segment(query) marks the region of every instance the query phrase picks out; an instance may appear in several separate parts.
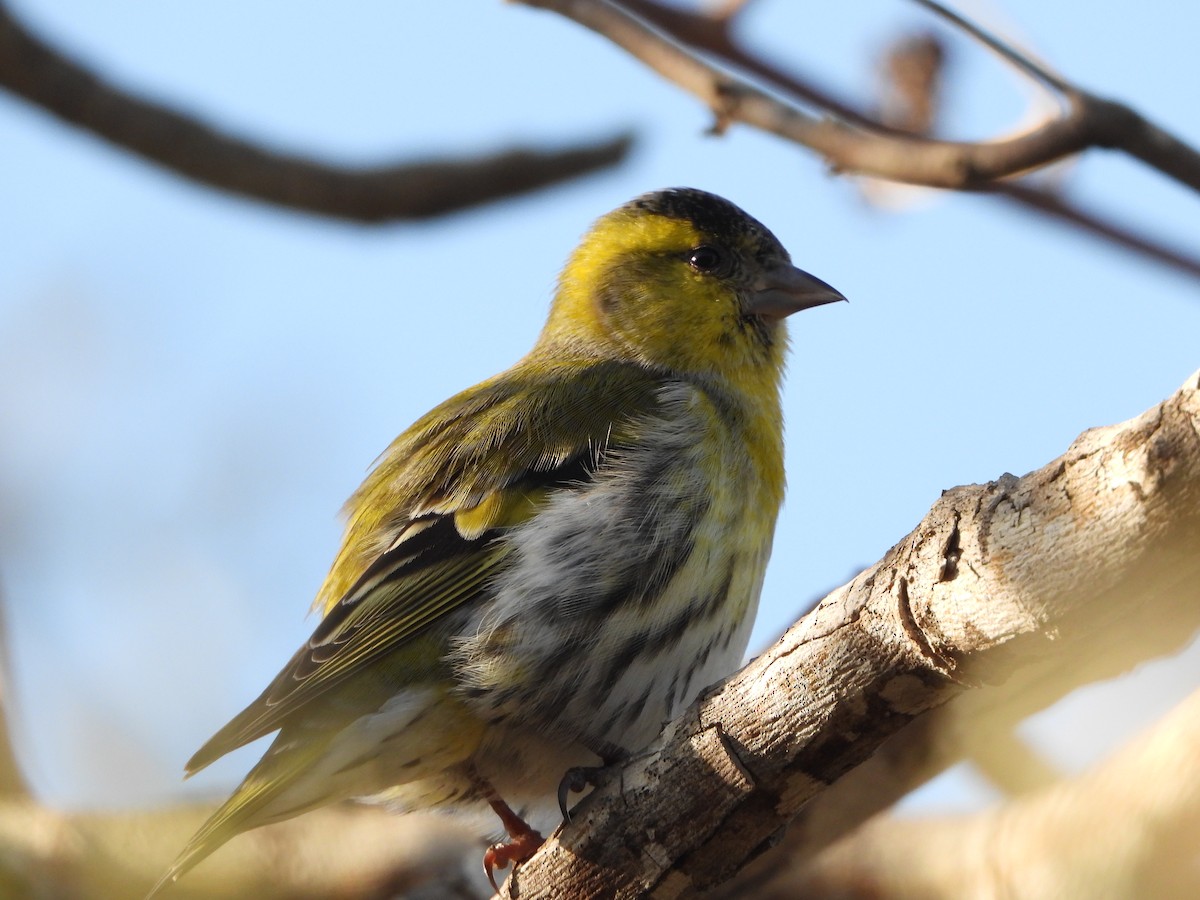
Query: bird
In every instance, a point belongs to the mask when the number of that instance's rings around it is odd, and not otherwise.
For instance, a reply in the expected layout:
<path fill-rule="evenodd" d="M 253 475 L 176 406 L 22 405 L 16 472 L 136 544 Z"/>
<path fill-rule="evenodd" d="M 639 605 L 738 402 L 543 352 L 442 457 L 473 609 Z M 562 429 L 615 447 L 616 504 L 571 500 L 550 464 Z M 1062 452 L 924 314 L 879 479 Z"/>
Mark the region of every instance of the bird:
<path fill-rule="evenodd" d="M 275 732 L 276 737 L 236 790 L 199 829 L 151 892 L 151 897 L 237 834 L 348 798 L 384 804 L 396 810 L 449 809 L 484 820 L 496 813 L 507 836 L 484 855 L 486 875 L 531 856 L 558 814 L 557 791 L 568 771 L 602 767 L 644 747 L 706 687 L 737 669 L 748 643 L 785 487 L 781 393 L 787 345 L 786 317 L 846 297 L 798 267 L 772 232 L 729 200 L 695 188 L 673 188 L 644 194 L 596 220 L 561 271 L 547 321 L 532 349 L 511 368 L 444 401 L 397 437 L 346 504 L 344 539 L 313 605 L 322 615 L 311 636 L 264 691 L 199 749 L 185 767 L 188 777 L 238 747 Z"/>

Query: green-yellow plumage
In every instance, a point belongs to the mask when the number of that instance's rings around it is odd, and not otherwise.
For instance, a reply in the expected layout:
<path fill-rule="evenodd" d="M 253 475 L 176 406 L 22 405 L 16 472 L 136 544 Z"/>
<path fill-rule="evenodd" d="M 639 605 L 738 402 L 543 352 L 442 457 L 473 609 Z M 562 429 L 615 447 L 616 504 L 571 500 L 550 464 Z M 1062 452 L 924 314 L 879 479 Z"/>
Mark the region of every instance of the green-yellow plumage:
<path fill-rule="evenodd" d="M 642 746 L 703 687 L 731 670 L 744 652 L 784 488 L 779 392 L 786 346 L 783 318 L 792 312 L 842 298 L 834 289 L 796 269 L 771 233 L 732 204 L 705 192 L 684 189 L 647 194 L 597 221 L 567 264 L 547 323 L 534 349 L 513 368 L 444 402 L 400 435 L 347 504 L 347 535 L 316 601 L 324 616 L 311 638 L 258 699 L 213 737 L 188 763 L 189 774 L 248 741 L 278 731 L 274 743 L 243 783 L 195 836 L 158 886 L 174 879 L 235 834 L 345 797 L 368 797 L 406 808 L 437 806 L 484 811 L 497 794 L 536 816 L 553 807 L 554 788 L 567 769 Z"/>

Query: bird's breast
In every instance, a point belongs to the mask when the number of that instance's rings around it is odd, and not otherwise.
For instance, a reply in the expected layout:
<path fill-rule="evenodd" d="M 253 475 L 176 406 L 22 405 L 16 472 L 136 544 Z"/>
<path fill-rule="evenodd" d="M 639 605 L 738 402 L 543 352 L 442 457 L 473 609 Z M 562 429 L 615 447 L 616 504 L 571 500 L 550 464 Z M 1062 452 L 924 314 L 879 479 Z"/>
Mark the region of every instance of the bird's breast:
<path fill-rule="evenodd" d="M 454 659 L 464 695 L 484 719 L 495 725 L 523 725 L 594 746 L 641 747 L 704 687 L 733 671 L 743 656 L 756 609 L 782 492 L 778 416 L 765 449 L 744 425 L 753 418 L 741 409 L 732 417 L 700 389 L 682 383 L 665 389 L 660 411 L 631 428 L 632 438 L 609 449 L 590 482 L 557 492 L 543 509 L 509 534 L 513 560 L 456 643 Z"/>

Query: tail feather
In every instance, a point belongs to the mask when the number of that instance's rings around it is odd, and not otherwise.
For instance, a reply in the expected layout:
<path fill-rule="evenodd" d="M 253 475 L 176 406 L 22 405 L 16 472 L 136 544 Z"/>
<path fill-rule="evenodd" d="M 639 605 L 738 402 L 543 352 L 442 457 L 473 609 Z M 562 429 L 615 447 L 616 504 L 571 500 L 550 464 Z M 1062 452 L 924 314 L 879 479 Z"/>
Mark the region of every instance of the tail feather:
<path fill-rule="evenodd" d="M 150 900 L 238 834 L 301 814 L 328 802 L 329 798 L 318 790 L 298 790 L 303 774 L 324 751 L 328 741 L 310 736 L 306 741 L 297 743 L 281 733 L 264 756 L 233 793 L 204 823 L 152 888 L 145 900 Z"/>
<path fill-rule="evenodd" d="M 144 900 L 152 900 L 168 887 L 173 884 L 184 874 L 216 850 L 225 841 L 207 841 L 201 840 L 198 834 L 157 881 L 146 896 Z"/>

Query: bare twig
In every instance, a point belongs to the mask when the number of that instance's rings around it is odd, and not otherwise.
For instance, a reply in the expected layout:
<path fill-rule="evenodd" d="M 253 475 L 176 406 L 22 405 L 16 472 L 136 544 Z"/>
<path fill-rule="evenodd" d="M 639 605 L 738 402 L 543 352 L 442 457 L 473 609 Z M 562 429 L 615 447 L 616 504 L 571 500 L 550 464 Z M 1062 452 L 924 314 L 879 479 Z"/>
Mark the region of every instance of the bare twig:
<path fill-rule="evenodd" d="M 784 69 L 747 50 L 737 38 L 733 29 L 736 19 L 719 15 L 690 13 L 654 0 L 624 0 L 622 6 L 677 41 L 715 56 L 769 84 L 777 91 L 826 111 L 849 125 L 861 125 L 864 134 L 880 133 L 905 137 L 908 132 L 883 121 L 818 81 L 811 73 L 798 74 Z M 1059 193 L 1046 190 L 1026 181 L 1008 179 L 991 182 L 979 192 L 1002 196 L 1017 205 L 1079 228 L 1097 237 L 1194 277 L 1200 278 L 1200 256 L 1188 250 L 1170 245 L 1164 240 L 1139 233 L 1114 219 L 1084 208 L 1078 203 Z"/>
<path fill-rule="evenodd" d="M 1151 238 L 1096 212 L 1086 209 L 1079 201 L 1070 201 L 1056 193 L 1030 184 L 1024 181 L 1002 183 L 987 192 L 1021 206 L 1038 211 L 1050 217 L 1073 225 L 1089 233 L 1195 278 L 1200 278 L 1200 256 L 1167 244 L 1164 240 Z"/>
<path fill-rule="evenodd" d="M 449 158 L 361 168 L 340 168 L 295 155 L 271 152 L 205 124 L 190 116 L 118 89 L 79 64 L 69 60 L 24 29 L 0 0 L 0 85 L 62 119 L 197 182 L 281 206 L 332 217 L 370 223 L 435 216 L 537 189 L 613 165 L 624 159 L 632 141 L 630 134 L 555 151 L 519 148 L 481 157 Z"/>
<path fill-rule="evenodd" d="M 736 18 L 690 13 L 656 0 L 624 0 L 622 6 L 679 42 L 725 60 L 737 69 L 751 74 L 797 100 L 818 107 L 846 122 L 897 134 L 906 134 L 903 130 L 890 128 L 818 80 L 811 72 L 798 73 L 793 66 L 787 70 L 746 49 L 736 35 Z"/>
<path fill-rule="evenodd" d="M 1120 150 L 1140 160 L 1180 183 L 1200 191 L 1200 153 L 1124 104 L 1100 97 L 1072 84 L 1050 69 L 980 28 L 935 0 L 913 0 L 918 4 L 932 11 L 983 43 L 1021 71 L 1045 85 L 1058 91 L 1071 110 L 1080 112 L 1087 135 L 1087 146 Z M 1054 129 L 1053 121 L 1041 128 Z"/>
<path fill-rule="evenodd" d="M 1068 81 L 1044 64 L 1034 60 L 1026 53 L 1020 51 L 944 5 L 934 0 L 912 0 L 917 4 L 927 9 L 986 46 L 1014 67 L 1034 80 L 1064 95 L 1071 95 L 1076 90 Z"/>
<path fill-rule="evenodd" d="M 971 189 L 1050 164 L 1094 146 L 1123 150 L 1187 186 L 1200 191 L 1200 154 L 1124 105 L 1073 88 L 1065 98 L 1069 104 L 1062 117 L 1015 137 L 978 143 L 931 140 L 813 116 L 742 79 L 705 62 L 613 0 L 521 0 L 528 5 L 553 10 L 607 37 L 664 77 L 700 98 L 713 112 L 720 127 L 733 122 L 745 123 L 814 149 L 826 158 L 835 169 L 932 187 Z"/>
<path fill-rule="evenodd" d="M 709 16 L 716 19 L 731 20 L 744 11 L 749 5 L 750 0 L 714 0 L 710 8 Z"/>
<path fill-rule="evenodd" d="M 940 109 L 940 96 L 945 64 L 946 52 L 942 41 L 929 31 L 901 38 L 890 48 L 883 62 L 881 93 L 882 101 L 879 106 L 879 118 L 890 126 L 912 134 L 925 135 L 933 132 Z"/>

